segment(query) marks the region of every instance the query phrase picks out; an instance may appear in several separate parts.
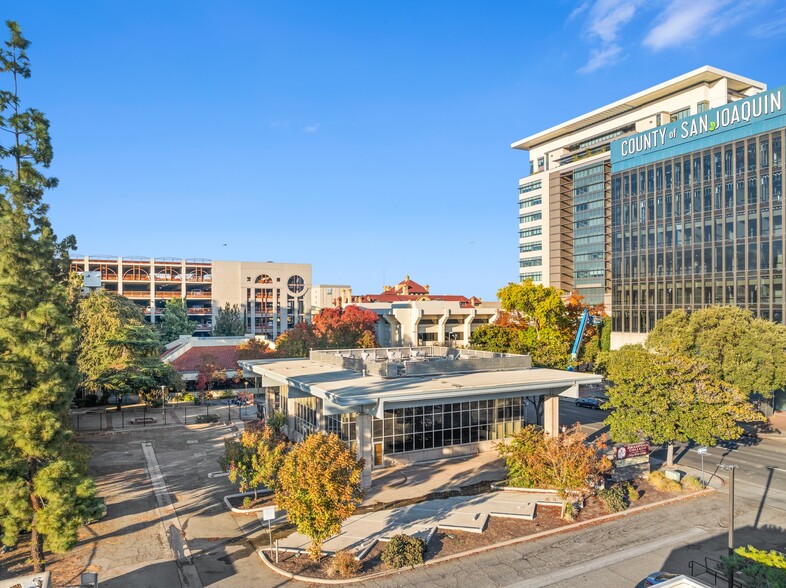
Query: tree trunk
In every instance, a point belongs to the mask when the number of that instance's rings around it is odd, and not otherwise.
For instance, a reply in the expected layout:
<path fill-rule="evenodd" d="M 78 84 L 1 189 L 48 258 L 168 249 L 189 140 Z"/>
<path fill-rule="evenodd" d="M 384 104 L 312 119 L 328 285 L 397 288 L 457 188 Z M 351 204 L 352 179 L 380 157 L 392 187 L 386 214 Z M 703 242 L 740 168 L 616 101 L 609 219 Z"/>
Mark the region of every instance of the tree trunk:
<path fill-rule="evenodd" d="M 39 499 L 31 492 L 30 498 L 34 513 L 31 526 L 31 532 L 30 545 L 33 570 L 36 573 L 45 571 L 45 563 L 43 547 L 43 536 L 38 532 L 37 523 L 38 512 L 40 509 Z"/>
<path fill-rule="evenodd" d="M 667 445 L 667 455 L 666 466 L 670 467 L 673 466 L 673 462 L 674 446 L 673 442 L 669 442 Z"/>
<path fill-rule="evenodd" d="M 544 395 L 534 397 L 529 397 L 528 399 L 533 406 L 535 414 L 535 425 L 542 426 L 543 422 L 545 399 Z"/>

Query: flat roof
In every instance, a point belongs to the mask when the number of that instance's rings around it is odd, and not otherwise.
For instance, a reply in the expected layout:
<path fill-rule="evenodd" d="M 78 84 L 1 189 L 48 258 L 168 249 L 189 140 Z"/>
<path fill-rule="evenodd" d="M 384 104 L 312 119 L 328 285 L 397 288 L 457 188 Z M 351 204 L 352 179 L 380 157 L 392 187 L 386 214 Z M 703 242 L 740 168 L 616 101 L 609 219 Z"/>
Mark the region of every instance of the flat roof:
<path fill-rule="evenodd" d="M 510 144 L 513 149 L 530 150 L 539 145 L 616 117 L 699 84 L 714 82 L 727 77 L 730 90 L 743 92 L 751 88 L 766 90 L 766 84 L 707 65 L 592 111 Z"/>
<path fill-rule="evenodd" d="M 453 373 L 393 378 L 387 379 L 363 374 L 333 365 L 307 359 L 240 360 L 242 367 L 260 375 L 344 407 L 374 404 L 380 401 L 388 403 L 411 402 L 442 398 L 458 398 L 472 395 L 532 391 L 532 395 L 538 394 L 547 389 L 564 389 L 561 393 L 574 398 L 577 394 L 568 394 L 567 389 L 577 384 L 601 383 L 602 377 L 598 375 L 543 368 L 535 368 L 464 373 Z"/>

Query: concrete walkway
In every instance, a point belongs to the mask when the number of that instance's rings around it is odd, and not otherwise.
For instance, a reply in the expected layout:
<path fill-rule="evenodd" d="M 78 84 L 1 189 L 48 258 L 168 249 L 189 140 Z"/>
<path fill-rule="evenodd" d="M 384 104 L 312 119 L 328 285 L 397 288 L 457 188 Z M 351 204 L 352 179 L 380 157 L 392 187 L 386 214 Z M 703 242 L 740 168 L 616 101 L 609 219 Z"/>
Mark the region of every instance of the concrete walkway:
<path fill-rule="evenodd" d="M 341 533 L 324 542 L 323 551 L 330 553 L 346 549 L 362 552 L 378 541 L 387 541 L 391 536 L 402 533 L 421 537 L 427 541 L 436 529 L 481 533 L 486 527 L 490 516 L 495 516 L 531 520 L 535 517 L 537 504 L 561 504 L 559 497 L 554 493 L 499 491 L 473 496 L 465 496 L 427 501 L 408 506 L 352 516 L 343 524 Z M 291 551 L 306 551 L 311 543 L 309 538 L 297 532 L 279 541 L 279 548 Z"/>
<path fill-rule="evenodd" d="M 504 461 L 495 450 L 466 457 L 376 469 L 372 474 L 372 487 L 367 490 L 364 506 L 422 497 L 432 493 L 453 490 L 483 482 L 502 481 L 506 476 Z"/>

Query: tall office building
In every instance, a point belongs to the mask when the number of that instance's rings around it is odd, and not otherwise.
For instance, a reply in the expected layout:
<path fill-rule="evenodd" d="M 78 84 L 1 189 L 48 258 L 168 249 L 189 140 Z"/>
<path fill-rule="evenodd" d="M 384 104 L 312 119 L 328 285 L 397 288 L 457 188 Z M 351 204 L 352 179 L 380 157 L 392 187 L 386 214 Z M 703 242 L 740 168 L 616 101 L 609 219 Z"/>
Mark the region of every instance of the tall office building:
<path fill-rule="evenodd" d="M 530 174 L 519 182 L 519 214 L 520 280 L 530 278 L 536 282 L 557 287 L 565 291 L 577 291 L 591 304 L 604 303 L 608 311 L 612 309 L 612 145 L 614 141 L 659 129 L 666 125 L 757 94 L 767 89 L 765 84 L 707 66 L 673 79 L 518 141 L 512 147 L 530 152 Z"/>
<path fill-rule="evenodd" d="M 612 325 L 618 343 L 638 340 L 674 309 L 695 310 L 713 305 L 735 305 L 751 310 L 755 316 L 784 323 L 783 198 L 782 162 L 786 108 L 786 86 L 699 112 L 681 120 L 613 142 L 611 146 Z"/>

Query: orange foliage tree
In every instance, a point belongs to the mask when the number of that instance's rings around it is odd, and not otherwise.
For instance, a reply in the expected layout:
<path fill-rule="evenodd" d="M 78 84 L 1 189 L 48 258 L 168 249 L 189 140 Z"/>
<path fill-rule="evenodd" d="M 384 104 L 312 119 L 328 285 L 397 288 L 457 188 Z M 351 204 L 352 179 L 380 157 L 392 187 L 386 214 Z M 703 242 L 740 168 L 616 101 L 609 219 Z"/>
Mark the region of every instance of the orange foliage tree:
<path fill-rule="evenodd" d="M 280 357 L 306 357 L 309 349 L 364 348 L 378 347 L 374 332 L 374 326 L 378 319 L 377 315 L 372 311 L 351 305 L 344 308 L 325 308 L 314 318 L 311 324 L 300 323 L 280 336 L 276 341 L 276 354 Z"/>
<path fill-rule="evenodd" d="M 260 339 L 252 338 L 245 343 L 238 346 L 237 351 L 237 357 L 241 360 L 247 360 L 260 359 L 264 358 L 269 354 L 268 343 Z"/>
<path fill-rule="evenodd" d="M 356 458 L 344 442 L 343 443 L 336 434 L 312 434 L 288 453 L 278 474 L 277 505 L 287 511 L 289 520 L 296 525 L 299 532 L 312 539 L 310 553 L 313 560 L 319 561 L 323 541 L 340 532 L 342 523 L 354 513 L 363 496 L 361 485 L 361 475 L 364 463 Z"/>
<path fill-rule="evenodd" d="M 556 489 L 563 498 L 570 492 L 583 489 L 602 474 L 610 470 L 612 463 L 603 453 L 607 446 L 605 434 L 591 443 L 585 443 L 586 437 L 578 424 L 566 429 L 557 436 L 546 436 L 542 429 L 531 425 L 523 428 L 507 443 L 499 443 L 496 447 L 501 456 L 505 457 L 509 485 L 518 487 Z"/>

